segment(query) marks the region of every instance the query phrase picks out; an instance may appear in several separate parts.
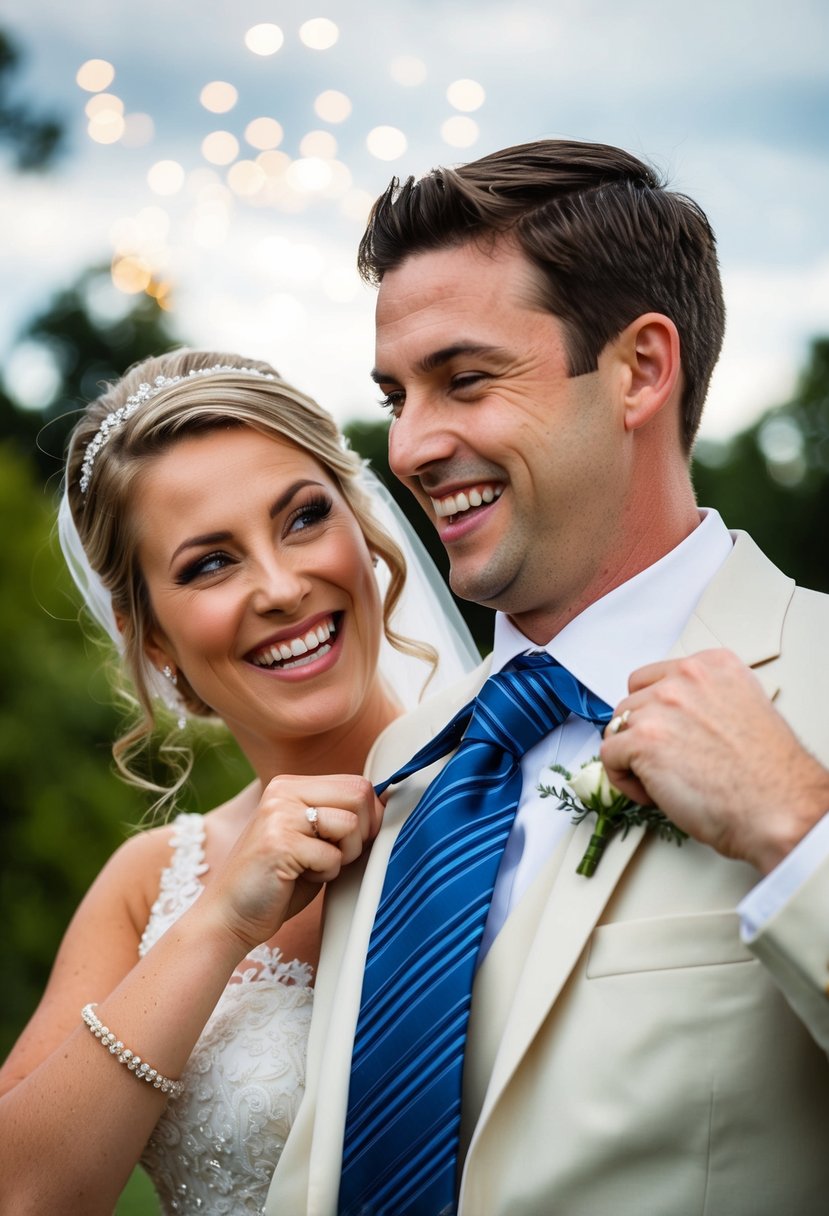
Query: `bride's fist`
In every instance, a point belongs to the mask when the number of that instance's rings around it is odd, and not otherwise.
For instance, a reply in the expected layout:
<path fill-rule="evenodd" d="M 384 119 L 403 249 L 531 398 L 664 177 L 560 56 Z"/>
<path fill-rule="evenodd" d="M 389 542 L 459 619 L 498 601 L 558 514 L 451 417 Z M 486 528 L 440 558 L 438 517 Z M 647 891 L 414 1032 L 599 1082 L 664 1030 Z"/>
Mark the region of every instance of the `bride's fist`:
<path fill-rule="evenodd" d="M 343 866 L 355 860 L 378 831 L 383 809 L 369 781 L 359 776 L 350 774 L 325 776 L 278 776 L 266 786 L 258 806 L 214 879 L 200 899 L 207 901 L 203 911 L 217 915 L 228 931 L 237 937 L 244 953 L 272 937 L 286 920 L 300 911 L 315 896 L 321 884 L 336 879 Z"/>

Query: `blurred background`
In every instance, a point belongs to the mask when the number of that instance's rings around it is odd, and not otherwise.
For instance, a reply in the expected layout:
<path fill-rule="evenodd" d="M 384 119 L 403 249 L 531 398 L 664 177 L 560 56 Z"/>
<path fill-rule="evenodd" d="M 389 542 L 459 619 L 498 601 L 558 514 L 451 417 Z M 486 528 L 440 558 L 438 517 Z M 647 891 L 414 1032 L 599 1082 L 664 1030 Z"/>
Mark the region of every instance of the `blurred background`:
<path fill-rule="evenodd" d="M 139 358 L 184 343 L 264 357 L 329 408 L 383 474 L 387 426 L 371 386 L 373 294 L 356 277 L 353 257 L 369 205 L 391 178 L 473 158 L 508 144 L 554 135 L 616 143 L 647 159 L 705 208 L 718 235 L 729 327 L 694 459 L 699 500 L 719 508 L 731 527 L 747 527 L 775 561 L 804 584 L 829 592 L 829 242 L 825 217 L 829 185 L 829 8 L 820 0 L 699 0 L 693 7 L 675 0 L 519 0 L 511 5 L 483 0 L 332 0 L 331 4 L 258 0 L 72 0 L 5 0 L 0 18 L 0 220 L 3 290 L 0 294 L 0 525 L 7 551 L 0 567 L 0 618 L 7 642 L 0 650 L 0 983 L 0 1053 L 5 1054 L 36 1003 L 71 911 L 109 853 L 146 812 L 146 803 L 112 776 L 108 747 L 118 727 L 101 649 L 83 633 L 52 534 L 62 452 L 73 411 Z M 198 758 L 189 808 L 207 810 L 247 779 L 244 762 L 212 732 L 196 738 Z M 142 1216 L 156 1209 L 137 1176 L 118 1213 Z M 488 646 L 489 615 L 481 610 L 470 618 L 482 649 Z"/>

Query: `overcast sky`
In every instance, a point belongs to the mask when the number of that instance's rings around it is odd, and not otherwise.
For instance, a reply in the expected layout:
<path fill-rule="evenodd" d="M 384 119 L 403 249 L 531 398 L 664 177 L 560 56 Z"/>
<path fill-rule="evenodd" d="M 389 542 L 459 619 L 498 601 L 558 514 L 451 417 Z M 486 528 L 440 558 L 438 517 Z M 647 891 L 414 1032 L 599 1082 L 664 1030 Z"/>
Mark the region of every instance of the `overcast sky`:
<path fill-rule="evenodd" d="M 69 129 L 69 148 L 56 171 L 22 178 L 0 163 L 0 230 L 3 234 L 3 292 L 0 301 L 0 356 L 20 384 L 33 358 L 8 362 L 15 336 L 26 319 L 87 265 L 126 258 L 122 274 L 149 274 L 168 291 L 176 330 L 188 342 L 265 358 L 343 419 L 379 413 L 368 373 L 373 361 L 373 293 L 355 281 L 354 254 L 367 204 L 395 174 L 419 173 L 437 163 L 459 163 L 505 145 L 553 135 L 618 144 L 650 160 L 705 208 L 718 235 L 728 309 L 727 341 L 709 399 L 704 434 L 725 437 L 789 394 L 812 337 L 829 332 L 829 5 L 823 0 L 547 0 L 474 0 L 291 0 L 4 0 L 0 24 L 27 56 L 16 91 L 40 107 L 57 109 Z M 85 90 L 75 81 L 79 68 L 93 58 L 112 64 L 115 78 L 104 89 Z M 238 97 L 230 111 L 212 112 L 200 100 L 206 84 L 232 84 Z M 262 23 L 278 26 L 276 52 L 258 55 L 245 44 L 248 31 Z M 89 134 L 88 103 L 103 93 L 98 124 Z M 111 310 L 123 298 L 113 288 L 96 306 Z"/>

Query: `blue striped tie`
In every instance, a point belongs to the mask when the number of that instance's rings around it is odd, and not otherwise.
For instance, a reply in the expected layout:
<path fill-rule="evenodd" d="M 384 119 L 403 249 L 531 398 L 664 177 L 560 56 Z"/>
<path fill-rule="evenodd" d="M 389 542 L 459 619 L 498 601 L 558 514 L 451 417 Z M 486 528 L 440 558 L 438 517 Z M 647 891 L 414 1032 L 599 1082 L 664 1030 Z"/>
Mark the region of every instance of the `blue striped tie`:
<path fill-rule="evenodd" d="M 463 1059 L 475 964 L 497 872 L 521 793 L 520 757 L 573 713 L 600 725 L 610 720 L 610 708 L 546 653 L 516 658 L 512 670 L 489 677 L 475 700 L 463 708 L 439 735 L 378 789 L 378 793 L 460 746 L 403 825 L 391 855 L 367 953 L 360 1010 L 354 1043 L 339 1204 L 340 1216 L 441 1216 L 454 1212 L 460 1124 Z"/>

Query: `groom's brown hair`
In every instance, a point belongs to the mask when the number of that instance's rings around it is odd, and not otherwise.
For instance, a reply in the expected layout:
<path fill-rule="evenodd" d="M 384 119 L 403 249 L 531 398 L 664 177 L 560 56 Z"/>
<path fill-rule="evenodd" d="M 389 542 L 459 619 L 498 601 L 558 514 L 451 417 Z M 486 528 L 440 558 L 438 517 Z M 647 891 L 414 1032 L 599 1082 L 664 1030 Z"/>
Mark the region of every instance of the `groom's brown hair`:
<path fill-rule="evenodd" d="M 593 371 L 603 347 L 637 317 L 653 310 L 671 318 L 679 330 L 684 378 L 682 440 L 689 452 L 699 423 L 710 378 L 721 349 L 725 316 L 714 234 L 703 211 L 688 196 L 668 190 L 651 167 L 625 151 L 607 145 L 558 140 L 545 140 L 501 150 L 458 168 L 436 168 L 419 180 L 394 178 L 373 208 L 358 252 L 358 267 L 364 279 L 376 285 L 410 255 L 471 242 L 511 239 L 539 271 L 540 305 L 557 316 L 566 327 L 571 376 Z"/>

